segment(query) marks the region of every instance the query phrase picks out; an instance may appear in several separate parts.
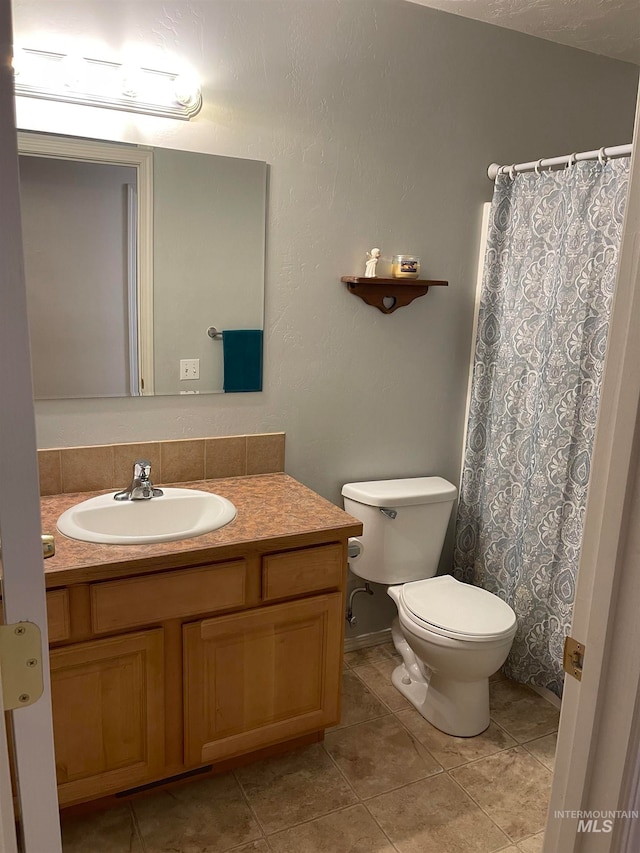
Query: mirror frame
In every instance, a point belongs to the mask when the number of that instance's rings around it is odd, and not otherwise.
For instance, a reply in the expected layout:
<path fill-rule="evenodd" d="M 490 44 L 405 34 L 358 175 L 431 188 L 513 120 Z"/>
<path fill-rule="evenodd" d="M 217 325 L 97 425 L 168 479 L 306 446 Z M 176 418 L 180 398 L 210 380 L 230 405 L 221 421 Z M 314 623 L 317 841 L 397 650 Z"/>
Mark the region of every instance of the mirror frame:
<path fill-rule="evenodd" d="M 135 307 L 138 327 L 137 344 L 137 354 L 140 376 L 144 377 L 144 387 L 140 389 L 140 396 L 154 396 L 153 307 L 153 150 L 136 144 L 111 142 L 24 131 L 18 131 L 18 155 L 112 165 L 128 166 L 136 169 L 136 190 L 135 199 L 132 203 L 134 219 L 129 226 L 135 229 L 135 258 L 137 270 L 137 294 Z"/>

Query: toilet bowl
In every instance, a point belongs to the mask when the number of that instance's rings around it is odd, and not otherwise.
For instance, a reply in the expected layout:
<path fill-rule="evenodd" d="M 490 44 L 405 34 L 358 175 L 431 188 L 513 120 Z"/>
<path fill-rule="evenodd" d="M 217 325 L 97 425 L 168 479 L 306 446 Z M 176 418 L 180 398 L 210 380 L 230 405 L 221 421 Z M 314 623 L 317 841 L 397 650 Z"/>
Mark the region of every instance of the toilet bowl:
<path fill-rule="evenodd" d="M 517 627 L 515 614 L 508 604 L 486 590 L 460 582 L 448 575 L 435 577 L 451 510 L 458 490 L 440 476 L 347 484 L 343 488 L 345 510 L 363 522 L 363 534 L 349 563 L 351 571 L 365 580 L 385 584 L 398 609 L 398 616 L 392 627 L 393 642 L 403 661 L 392 673 L 392 683 L 430 723 L 448 734 L 464 737 L 478 735 L 489 726 L 489 677 L 501 667 L 508 655 Z"/>
<path fill-rule="evenodd" d="M 461 583 L 449 575 L 388 588 L 388 592 L 398 606 L 398 616 L 392 628 L 393 641 L 404 662 L 391 674 L 394 685 L 430 723 L 448 734 L 463 737 L 476 736 L 489 726 L 489 695 L 488 678 L 502 666 L 510 650 L 516 630 L 516 618 L 511 608 L 496 596 L 482 589 Z"/>

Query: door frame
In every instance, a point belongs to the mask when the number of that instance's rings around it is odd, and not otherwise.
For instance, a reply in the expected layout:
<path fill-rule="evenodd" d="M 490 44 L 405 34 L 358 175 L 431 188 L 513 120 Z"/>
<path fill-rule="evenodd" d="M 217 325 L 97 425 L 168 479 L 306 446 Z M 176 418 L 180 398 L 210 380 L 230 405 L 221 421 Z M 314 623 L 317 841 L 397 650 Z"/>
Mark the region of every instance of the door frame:
<path fill-rule="evenodd" d="M 591 464 L 591 474 L 574 608 L 571 636 L 586 647 L 581 683 L 567 675 L 562 705 L 556 760 L 544 846 L 545 853 L 587 853 L 634 850 L 632 835 L 638 832 L 637 822 L 616 818 L 611 831 L 579 829 L 580 812 L 629 810 L 636 792 L 629 787 L 634 784 L 639 741 L 636 707 L 640 678 L 640 494 L 639 442 L 640 364 L 640 274 L 640 94 L 639 90 L 625 225 L 620 254 L 616 290 L 611 319 L 597 430 Z"/>
<path fill-rule="evenodd" d="M 20 214 L 18 165 L 12 66 L 12 24 L 10 0 L 0 0 L 0 199 L 0 382 L 0 533 L 2 541 L 2 600 L 5 624 L 26 621 L 34 623 L 40 628 L 44 693 L 35 703 L 10 713 L 22 840 L 27 853 L 60 853 L 61 849 L 48 660 L 48 639 L 42 543 L 34 408 L 33 404 Z M 4 747 L 0 749 L 1 771 L 6 780 L 7 754 Z"/>

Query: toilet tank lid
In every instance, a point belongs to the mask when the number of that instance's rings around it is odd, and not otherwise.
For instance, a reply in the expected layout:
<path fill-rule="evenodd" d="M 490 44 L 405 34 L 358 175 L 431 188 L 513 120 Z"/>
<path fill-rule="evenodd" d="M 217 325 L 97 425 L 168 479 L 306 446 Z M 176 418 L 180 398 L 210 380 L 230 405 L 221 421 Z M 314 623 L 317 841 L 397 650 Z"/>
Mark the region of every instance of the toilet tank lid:
<path fill-rule="evenodd" d="M 443 478 L 435 476 L 425 477 L 362 482 L 345 484 L 342 490 L 342 495 L 362 504 L 377 507 L 397 507 L 451 501 L 457 497 L 457 490 L 455 486 Z"/>

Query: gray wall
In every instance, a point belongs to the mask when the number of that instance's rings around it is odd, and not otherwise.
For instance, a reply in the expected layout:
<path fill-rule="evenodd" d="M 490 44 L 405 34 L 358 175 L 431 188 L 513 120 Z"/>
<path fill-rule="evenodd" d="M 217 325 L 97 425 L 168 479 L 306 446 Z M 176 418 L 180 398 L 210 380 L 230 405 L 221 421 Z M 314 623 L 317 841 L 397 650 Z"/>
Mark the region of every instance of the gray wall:
<path fill-rule="evenodd" d="M 110 115 L 69 105 L 44 110 L 22 98 L 17 107 L 20 127 L 133 141 L 262 160 L 270 164 L 267 248 L 264 393 L 253 395 L 39 403 L 36 410 L 40 447 L 279 430 L 287 431 L 287 472 L 338 503 L 341 483 L 365 479 L 437 473 L 457 482 L 460 462 L 481 207 L 493 191 L 485 173 L 488 163 L 522 161 L 631 141 L 637 74 L 635 67 L 398 0 L 331 0 L 171 2 L 18 2 L 14 10 L 18 41 L 28 47 L 30 34 L 48 29 L 57 37 L 95 38 L 118 50 L 126 37 L 145 41 L 161 55 L 188 57 L 203 81 L 204 110 L 193 123 Z M 363 271 L 366 249 L 380 245 L 386 258 L 401 251 L 422 256 L 424 276 L 451 282 L 388 317 L 348 293 L 339 278 Z M 393 609 L 381 594 L 359 606 L 359 633 L 387 625 Z"/>
<path fill-rule="evenodd" d="M 262 329 L 264 298 L 265 218 L 267 168 L 265 163 L 243 159 L 170 151 L 156 147 L 154 155 L 154 336 L 155 394 L 178 394 L 191 391 L 206 393 L 223 390 L 223 349 L 221 340 L 209 338 L 205 330 L 212 325 L 219 329 Z M 181 358 L 199 358 L 200 379 L 180 381 L 179 362 Z"/>

